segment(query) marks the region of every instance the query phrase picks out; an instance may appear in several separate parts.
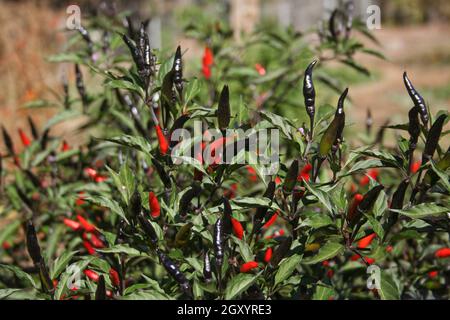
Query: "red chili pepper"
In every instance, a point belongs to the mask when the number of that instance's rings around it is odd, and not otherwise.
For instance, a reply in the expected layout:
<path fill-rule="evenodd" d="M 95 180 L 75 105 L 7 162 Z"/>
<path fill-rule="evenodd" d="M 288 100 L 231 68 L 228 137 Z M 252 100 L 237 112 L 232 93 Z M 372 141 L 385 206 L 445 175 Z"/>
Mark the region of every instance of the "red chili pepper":
<path fill-rule="evenodd" d="M 241 239 L 243 238 L 244 230 L 242 224 L 236 219 L 232 217 L 231 219 L 233 231 L 237 238 Z"/>
<path fill-rule="evenodd" d="M 419 159 L 419 161 L 417 161 L 411 164 L 410 170 L 412 174 L 414 174 L 418 171 L 421 166 L 421 162 L 422 163 Z"/>
<path fill-rule="evenodd" d="M 431 280 L 432 279 L 438 276 L 438 272 L 439 271 L 436 270 L 428 272 L 428 276 Z"/>
<path fill-rule="evenodd" d="M 446 258 L 450 257 L 450 248 L 440 248 L 442 249 L 438 249 L 435 253 L 435 257 L 438 258 Z"/>
<path fill-rule="evenodd" d="M 22 143 L 25 147 L 27 147 L 31 144 L 30 140 L 22 129 L 19 128 L 18 130 Z"/>
<path fill-rule="evenodd" d="M 249 177 L 250 181 L 255 182 L 259 179 L 258 178 L 256 172 L 254 168 L 248 165 L 247 164 L 246 168 L 249 174 Z"/>
<path fill-rule="evenodd" d="M 77 215 L 77 218 L 81 225 L 85 230 L 87 232 L 94 232 L 96 230 L 95 226 L 88 222 L 85 218 L 80 215 Z"/>
<path fill-rule="evenodd" d="M 357 189 L 356 185 L 352 183 L 350 187 L 350 193 L 352 194 L 356 192 L 357 190 Z"/>
<path fill-rule="evenodd" d="M 376 236 L 376 233 L 373 233 L 361 239 L 358 243 L 358 248 L 363 249 L 368 247 Z"/>
<path fill-rule="evenodd" d="M 282 180 L 278 175 L 275 179 L 275 184 L 278 185 L 282 183 Z"/>
<path fill-rule="evenodd" d="M 264 224 L 262 228 L 265 229 L 269 228 L 276 220 L 278 216 L 278 211 L 274 213 L 268 221 Z"/>
<path fill-rule="evenodd" d="M 112 267 L 109 271 L 110 278 L 113 285 L 117 287 L 119 287 L 120 283 L 120 280 L 118 272 L 114 269 Z"/>
<path fill-rule="evenodd" d="M 83 245 L 87 251 L 89 255 L 94 255 L 96 252 L 92 245 L 91 245 L 89 241 L 85 240 L 84 242 L 83 240 Z"/>
<path fill-rule="evenodd" d="M 64 140 L 62 143 L 61 151 L 65 152 L 70 150 L 70 147 L 68 143 Z"/>
<path fill-rule="evenodd" d="M 347 220 L 350 221 L 352 220 L 358 206 L 360 204 L 364 197 L 361 194 L 357 193 L 359 194 L 355 194 L 354 197 L 352 204 L 350 208 L 347 216 Z"/>
<path fill-rule="evenodd" d="M 11 248 L 11 244 L 7 241 L 4 241 L 2 244 L 2 248 L 5 250 L 7 250 Z"/>
<path fill-rule="evenodd" d="M 370 169 L 366 175 L 360 179 L 359 185 L 361 186 L 365 186 L 365 185 L 369 184 L 371 178 L 375 180 L 376 180 L 379 174 L 379 170 L 374 168 L 375 169 Z"/>
<path fill-rule="evenodd" d="M 258 267 L 258 262 L 254 261 L 250 261 L 243 264 L 240 268 L 240 272 L 242 273 L 246 273 Z"/>
<path fill-rule="evenodd" d="M 207 80 L 210 79 L 210 78 L 212 74 L 211 68 L 214 62 L 214 56 L 212 51 L 209 47 L 205 47 L 205 48 L 202 60 L 202 72 L 204 76 Z"/>
<path fill-rule="evenodd" d="M 230 188 L 224 191 L 224 196 L 228 198 L 228 199 L 232 199 L 236 197 L 237 185 L 237 183 L 234 183 L 230 185 Z"/>
<path fill-rule="evenodd" d="M 95 169 L 91 168 L 85 168 L 84 170 L 85 172 L 90 178 L 95 179 L 95 178 L 97 175 L 97 171 Z"/>
<path fill-rule="evenodd" d="M 332 269 L 328 269 L 326 274 L 328 278 L 332 278 L 334 274 L 334 271 Z"/>
<path fill-rule="evenodd" d="M 100 183 L 105 181 L 109 178 L 105 177 L 107 176 L 97 175 L 94 180 L 95 182 Z"/>
<path fill-rule="evenodd" d="M 78 206 L 80 206 L 84 204 L 85 203 L 84 199 L 85 198 L 81 195 L 85 193 L 83 191 L 79 191 L 81 192 L 78 192 L 78 196 L 79 195 L 77 199 L 76 200 L 75 204 Z"/>
<path fill-rule="evenodd" d="M 322 266 L 327 267 L 331 266 L 330 265 L 329 261 L 327 260 L 326 260 L 322 262 Z"/>
<path fill-rule="evenodd" d="M 160 205 L 157 198 L 154 193 L 155 192 L 149 192 L 149 200 L 148 198 L 150 211 L 152 217 L 154 218 L 158 218 L 160 215 Z"/>
<path fill-rule="evenodd" d="M 95 282 L 97 282 L 99 279 L 99 274 L 96 272 L 92 270 L 88 269 L 85 269 L 83 273 L 90 279 Z"/>
<path fill-rule="evenodd" d="M 90 242 L 95 248 L 104 248 L 105 246 L 105 244 L 93 233 L 91 233 L 88 237 L 88 235 L 85 231 L 83 234 L 83 239 Z"/>
<path fill-rule="evenodd" d="M 391 251 L 392 253 L 393 247 L 390 245 L 386 247 L 386 252 L 390 253 Z"/>
<path fill-rule="evenodd" d="M 267 263 L 269 263 L 272 257 L 273 251 L 273 250 L 270 246 L 266 251 L 264 257 L 264 261 Z"/>
<path fill-rule="evenodd" d="M 202 58 L 203 65 L 210 66 L 214 63 L 214 56 L 212 51 L 209 47 L 205 47 L 204 51 L 203 60 Z"/>
<path fill-rule="evenodd" d="M 161 154 L 166 155 L 169 147 L 166 137 L 165 137 L 161 128 L 159 124 L 155 126 L 156 130 L 156 132 L 159 144 L 159 147 Z"/>
<path fill-rule="evenodd" d="M 265 69 L 261 64 L 257 63 L 256 62 L 255 67 L 256 71 L 260 74 L 258 75 L 264 76 L 266 74 L 266 70 Z"/>
<path fill-rule="evenodd" d="M 79 230 L 81 227 L 80 223 L 77 222 L 73 220 L 66 218 L 63 221 L 64 224 L 68 227 L 75 231 Z"/>
<path fill-rule="evenodd" d="M 312 169 L 312 165 L 309 163 L 307 163 L 302 169 L 299 174 L 297 178 L 297 181 L 307 181 L 307 183 L 310 179 L 310 172 Z"/>
<path fill-rule="evenodd" d="M 365 257 L 365 261 L 370 265 L 374 263 L 376 261 L 374 260 L 376 259 L 372 258 Z"/>

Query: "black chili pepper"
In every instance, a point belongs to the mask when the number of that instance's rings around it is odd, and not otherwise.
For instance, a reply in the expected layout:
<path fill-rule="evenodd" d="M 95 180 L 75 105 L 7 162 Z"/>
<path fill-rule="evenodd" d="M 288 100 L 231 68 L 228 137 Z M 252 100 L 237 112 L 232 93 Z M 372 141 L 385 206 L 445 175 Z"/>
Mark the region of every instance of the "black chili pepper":
<path fill-rule="evenodd" d="M 183 86 L 183 70 L 181 48 L 182 47 L 178 46 L 174 57 L 173 68 L 172 66 L 173 74 L 173 81 L 178 93 L 181 99 L 182 96 Z"/>
<path fill-rule="evenodd" d="M 228 198 L 224 197 L 222 199 L 224 208 L 223 209 L 223 228 L 224 236 L 229 236 L 232 232 L 232 209 L 229 201 Z"/>
<path fill-rule="evenodd" d="M 183 292 L 189 296 L 192 297 L 192 291 L 189 282 L 185 276 L 179 269 L 171 259 L 158 249 L 157 248 L 157 253 L 159 257 L 161 263 L 169 274 L 173 277 L 180 286 Z"/>
<path fill-rule="evenodd" d="M 164 185 L 166 189 L 171 189 L 171 180 L 169 175 L 166 171 L 164 167 L 160 162 L 155 159 L 153 159 L 152 163 L 155 168 L 155 169 Z"/>
<path fill-rule="evenodd" d="M 210 259 L 208 250 L 206 251 L 204 255 L 204 260 L 203 275 L 205 282 L 208 283 L 212 280 L 212 272 Z"/>
<path fill-rule="evenodd" d="M 77 89 L 81 98 L 82 103 L 83 107 L 83 110 L 86 111 L 88 100 L 82 74 L 81 70 L 78 64 L 75 64 L 76 84 Z"/>
<path fill-rule="evenodd" d="M 132 20 L 130 16 L 126 16 L 124 22 L 124 24 L 128 31 L 128 36 L 133 39 L 135 39 L 136 36 L 136 32 L 133 25 Z"/>
<path fill-rule="evenodd" d="M 422 122 L 426 127 L 429 119 L 428 112 L 425 102 L 423 98 L 416 90 L 409 79 L 407 75 L 406 70 L 403 74 L 403 77 L 404 83 L 408 93 L 414 104 L 419 110 Z"/>
<path fill-rule="evenodd" d="M 325 158 L 333 146 L 341 139 L 343 130 L 345 125 L 344 101 L 346 97 L 348 92 L 348 87 L 341 95 L 339 99 L 335 116 L 331 123 L 323 135 L 320 142 L 319 149 L 319 154 L 321 158 Z M 315 170 L 318 171 L 318 168 Z"/>
<path fill-rule="evenodd" d="M 190 118 L 191 117 L 187 114 L 183 114 L 175 120 L 170 129 L 169 136 L 170 138 L 175 130 L 183 128 L 185 124 Z M 170 148 L 172 148 L 179 142 L 175 140 L 173 142 L 171 138 L 169 142 L 170 144 Z"/>
<path fill-rule="evenodd" d="M 218 218 L 216 222 L 214 228 L 214 239 L 213 243 L 214 243 L 215 264 L 218 270 L 220 271 L 223 263 L 224 253 L 224 247 L 223 249 L 224 240 L 223 223 L 222 218 Z"/>
<path fill-rule="evenodd" d="M 371 210 L 371 209 L 375 203 L 380 193 L 384 188 L 385 187 L 381 185 L 377 185 L 371 189 L 364 195 L 363 199 L 359 204 L 356 209 L 356 211 L 349 221 L 349 226 L 352 227 L 356 225 L 361 219 L 364 213 L 365 213 Z"/>
<path fill-rule="evenodd" d="M 50 293 L 54 292 L 54 288 L 52 280 L 50 278 L 49 274 L 48 269 L 43 259 L 37 264 L 37 266 L 39 270 L 39 276 L 44 292 L 49 293 Z"/>
<path fill-rule="evenodd" d="M 36 265 L 42 260 L 41 251 L 34 226 L 31 220 L 26 221 L 26 239 L 27 249 L 29 254 L 33 261 Z"/>
<path fill-rule="evenodd" d="M 133 60 L 136 65 L 138 72 L 140 73 L 145 70 L 145 67 L 144 58 L 141 51 L 135 43 L 126 35 L 121 36 L 128 47 L 132 56 Z"/>
<path fill-rule="evenodd" d="M 293 237 L 287 237 L 287 238 L 283 240 L 280 244 L 275 250 L 270 260 L 270 265 L 273 267 L 277 267 L 281 260 L 287 255 L 289 251 L 293 241 Z"/>
<path fill-rule="evenodd" d="M 123 98 L 124 103 L 128 106 L 130 112 L 133 119 L 133 121 L 138 132 L 144 137 L 148 137 L 148 133 L 146 129 L 143 126 L 141 122 L 141 118 L 139 112 L 137 108 L 132 101 L 130 96 L 126 94 Z"/>
<path fill-rule="evenodd" d="M 125 230 L 126 226 L 126 221 L 123 219 L 121 219 L 118 224 L 117 232 L 115 242 L 115 244 L 121 244 L 125 242 L 126 238 Z"/>
<path fill-rule="evenodd" d="M 100 275 L 95 293 L 95 300 L 106 300 L 106 290 L 105 279 L 103 275 Z"/>
<path fill-rule="evenodd" d="M 38 140 L 39 138 L 39 134 L 34 122 L 30 116 L 28 116 L 27 119 L 29 125 L 33 138 L 33 139 Z"/>
<path fill-rule="evenodd" d="M 83 27 L 81 26 L 79 26 L 77 30 L 78 30 L 84 40 L 88 45 L 89 54 L 92 58 L 93 50 L 93 44 L 88 31 Z"/>
<path fill-rule="evenodd" d="M 408 186 L 410 182 L 409 178 L 405 178 L 399 185 L 397 189 L 394 193 L 392 197 L 392 200 L 390 205 L 390 209 L 402 209 L 406 191 Z M 398 221 L 398 213 L 396 212 L 390 212 L 388 217 L 387 220 L 387 225 L 385 229 L 386 230 L 390 230 L 394 224 Z"/>
<path fill-rule="evenodd" d="M 219 100 L 218 105 L 217 115 L 219 128 L 224 131 L 229 126 L 230 120 L 230 112 L 229 93 L 229 89 L 228 85 L 224 85 L 224 86 L 221 92 Z"/>
<path fill-rule="evenodd" d="M 15 154 L 14 146 L 11 138 L 9 134 L 6 129 L 2 126 L 2 130 L 3 138 L 5 145 L 7 149 L 11 156 Z"/>
<path fill-rule="evenodd" d="M 437 148 L 440 137 L 444 123 L 447 117 L 447 114 L 443 114 L 438 117 L 429 130 L 425 144 L 424 151 L 422 157 L 422 165 L 423 165 L 429 161 L 433 156 Z"/>
<path fill-rule="evenodd" d="M 41 150 L 45 150 L 46 149 L 49 138 L 49 136 L 50 128 L 47 128 L 43 133 L 40 140 L 40 144 Z"/>
<path fill-rule="evenodd" d="M 305 71 L 303 86 L 303 94 L 305 103 L 306 111 L 310 119 L 310 139 L 312 136 L 313 128 L 314 124 L 315 108 L 315 98 L 316 94 L 313 82 L 312 74 L 314 66 L 317 64 L 317 60 L 310 63 Z"/>
<path fill-rule="evenodd" d="M 291 165 L 286 175 L 285 181 L 283 187 L 283 191 L 288 194 L 291 193 L 294 188 L 296 184 L 299 172 L 299 164 L 298 160 L 294 160 Z"/>
<path fill-rule="evenodd" d="M 416 107 L 412 107 L 414 108 L 411 108 L 408 114 L 409 119 L 408 130 L 410 137 L 409 146 L 410 150 L 414 150 L 416 147 L 420 133 L 419 113 L 419 109 Z"/>
<path fill-rule="evenodd" d="M 142 201 L 140 193 L 136 188 L 131 196 L 129 204 L 129 213 L 131 217 L 136 218 L 142 211 Z"/>
<path fill-rule="evenodd" d="M 137 217 L 142 229 L 149 238 L 151 240 L 152 244 L 156 244 L 158 240 L 155 230 L 152 225 L 146 217 L 145 218 L 142 211 Z"/>
<path fill-rule="evenodd" d="M 179 211 L 181 216 L 184 217 L 187 213 L 192 200 L 200 194 L 202 189 L 201 188 L 197 183 L 193 183 L 190 189 L 184 193 L 180 200 L 179 207 Z"/>

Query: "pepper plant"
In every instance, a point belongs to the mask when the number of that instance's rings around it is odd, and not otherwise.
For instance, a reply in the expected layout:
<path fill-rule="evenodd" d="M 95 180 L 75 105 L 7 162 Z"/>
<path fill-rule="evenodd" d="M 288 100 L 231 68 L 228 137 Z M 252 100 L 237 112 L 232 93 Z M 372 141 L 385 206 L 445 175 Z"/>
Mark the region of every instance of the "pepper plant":
<path fill-rule="evenodd" d="M 450 217 L 449 180 L 450 153 L 446 141 L 447 110 L 433 114 L 405 72 L 403 79 L 413 105 L 404 124 L 385 126 L 374 133 L 369 120 L 365 141 L 352 140 L 346 114 L 350 114 L 351 88 L 343 89 L 327 79 L 326 60 L 338 60 L 362 72 L 367 72 L 351 58 L 358 51 L 376 54 L 352 38 L 351 4 L 332 13 L 327 31 L 320 31 L 320 47 L 309 47 L 302 35 L 286 29 L 278 32 L 260 28 L 242 44 L 232 44 L 229 27 L 207 28 L 209 23 L 186 27 L 186 31 L 206 45 L 201 70 L 185 68 L 194 63 L 183 58 L 184 48 L 178 46 L 169 56 L 152 48 L 146 22 L 138 23 L 122 13 L 97 13 L 86 27 L 78 29 L 66 52 L 49 59 L 74 65 L 76 86 L 63 83 L 63 96 L 53 103 L 62 109 L 41 128 L 29 119 L 31 138 L 21 129 L 22 151 L 16 146 L 7 130 L 1 129 L 7 153 L 2 155 L 2 186 L 1 217 L 6 223 L 0 230 L 0 298 L 9 299 L 352 299 L 449 298 Z M 239 157 L 251 153 L 252 139 L 228 134 L 211 141 L 207 128 L 223 134 L 234 128 L 253 133 L 273 128 L 279 135 L 276 170 L 268 173 L 259 162 L 242 163 Z M 77 117 L 84 119 L 79 129 L 88 140 L 73 147 L 52 132 L 55 125 Z M 273 50 L 256 68 L 248 67 L 251 56 L 243 58 L 239 53 L 253 43 L 262 53 Z M 192 133 L 197 122 L 201 128 L 201 136 L 173 139 L 180 128 Z M 385 147 L 382 137 L 385 130 L 396 130 L 396 143 Z M 237 145 L 230 161 L 224 161 L 223 148 Z M 320 96 L 329 90 L 333 105 L 321 101 Z M 327 83 L 335 90 L 317 86 L 318 82 Z M 41 100 L 28 107 L 46 104 Z M 102 34 L 98 41 L 90 34 Z M 85 39 L 81 46 L 74 40 Z"/>

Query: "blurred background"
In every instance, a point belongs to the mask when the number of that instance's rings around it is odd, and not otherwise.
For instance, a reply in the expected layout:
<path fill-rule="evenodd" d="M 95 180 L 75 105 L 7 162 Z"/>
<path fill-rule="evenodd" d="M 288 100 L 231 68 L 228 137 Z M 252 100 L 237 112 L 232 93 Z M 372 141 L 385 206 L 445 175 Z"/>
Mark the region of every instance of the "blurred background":
<path fill-rule="evenodd" d="M 450 102 L 450 0 L 381 0 L 377 1 L 361 0 L 355 2 L 357 15 L 367 16 L 366 8 L 373 3 L 381 7 L 381 29 L 372 31 L 379 41 L 378 49 L 387 57 L 386 61 L 365 55 L 356 58 L 373 73 L 368 78 L 337 66 L 335 72 L 344 78 L 351 88 L 351 96 L 354 102 L 352 116 L 363 123 L 369 107 L 376 124 L 383 124 L 387 118 L 393 122 L 402 120 L 411 103 L 403 87 L 402 72 L 407 70 L 416 87 L 435 110 L 448 108 Z M 25 126 L 27 113 L 39 122 L 45 122 L 54 112 L 51 108 L 33 110 L 22 108 L 25 104 L 36 99 L 49 99 L 62 92 L 61 77 L 61 66 L 48 61 L 47 56 L 63 51 L 69 35 L 65 27 L 67 17 L 66 8 L 71 4 L 80 5 L 82 18 L 100 6 L 102 1 L 0 0 L 0 101 L 1 123 L 11 132 L 17 132 L 18 127 Z M 134 0 L 130 1 L 115 1 L 119 10 L 129 10 L 143 19 L 151 17 L 149 29 L 153 47 L 173 49 L 178 43 L 188 50 L 185 56 L 186 61 L 193 60 L 199 65 L 203 48 L 190 39 L 184 38 L 182 26 L 196 21 L 189 21 L 198 12 L 206 12 L 220 20 L 227 20 L 234 31 L 235 40 L 239 41 L 241 35 L 252 30 L 259 24 L 276 24 L 292 27 L 301 32 L 317 27 L 318 21 L 328 16 L 340 0 L 225 0 L 219 1 L 197 0 Z M 69 81 L 73 82 L 74 75 L 69 73 Z"/>

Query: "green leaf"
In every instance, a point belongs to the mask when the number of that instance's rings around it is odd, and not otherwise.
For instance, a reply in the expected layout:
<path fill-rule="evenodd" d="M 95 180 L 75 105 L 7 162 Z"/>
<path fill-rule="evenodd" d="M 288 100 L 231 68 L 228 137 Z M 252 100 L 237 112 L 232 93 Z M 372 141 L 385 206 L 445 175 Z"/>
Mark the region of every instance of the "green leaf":
<path fill-rule="evenodd" d="M 260 111 L 261 116 L 267 121 L 282 131 L 285 136 L 289 139 L 292 139 L 292 135 L 291 133 L 294 128 L 292 124 L 290 123 L 284 118 L 268 111 Z"/>
<path fill-rule="evenodd" d="M 300 263 L 302 259 L 302 255 L 295 254 L 283 260 L 279 265 L 278 271 L 277 272 L 275 276 L 275 280 L 274 285 L 276 285 L 282 282 L 291 276 L 291 275 L 295 270 L 296 268 Z"/>
<path fill-rule="evenodd" d="M 305 259 L 301 262 L 308 265 L 311 264 L 315 264 L 332 258 L 339 254 L 343 249 L 344 248 L 342 244 L 330 241 L 326 243 L 323 247 L 321 247 L 319 251 L 316 255 Z"/>
<path fill-rule="evenodd" d="M 412 207 L 408 209 L 400 210 L 396 210 L 392 209 L 390 210 L 409 217 L 413 219 L 420 219 L 432 216 L 435 216 L 448 213 L 450 209 L 449 207 L 439 205 L 435 203 L 423 203 Z"/>
<path fill-rule="evenodd" d="M 105 196 L 99 195 L 88 195 L 90 196 L 85 196 L 85 200 L 96 204 L 102 207 L 105 207 L 111 210 L 111 212 L 118 215 L 126 221 L 128 222 L 128 221 L 124 212 L 121 206 L 114 200 Z"/>
<path fill-rule="evenodd" d="M 241 256 L 245 262 L 252 261 L 254 260 L 254 256 L 252 251 L 248 244 L 244 241 L 239 239 L 236 237 L 232 236 L 234 242 L 238 244 L 240 255 L 241 253 Z"/>
<path fill-rule="evenodd" d="M 228 300 L 234 299 L 247 290 L 257 279 L 262 272 L 257 273 L 259 274 L 253 275 L 254 274 L 241 273 L 232 278 L 228 283 L 225 292 L 225 299 Z"/>
<path fill-rule="evenodd" d="M 325 284 L 321 282 L 318 282 L 316 286 L 316 289 L 312 298 L 312 300 L 330 300 L 330 298 L 334 298 L 334 297 L 336 293 L 332 287 Z"/>
<path fill-rule="evenodd" d="M 124 296 L 119 299 L 123 300 L 173 300 L 169 296 L 153 290 L 149 291 L 141 290 L 143 291 L 135 291 L 132 293 L 128 295 Z"/>
<path fill-rule="evenodd" d="M 385 272 L 381 271 L 380 278 L 380 287 L 378 290 L 378 292 L 382 300 L 399 300 L 400 298 L 400 294 L 397 285 L 391 276 Z"/>
<path fill-rule="evenodd" d="M 320 203 L 324 205 L 327 210 L 332 214 L 333 214 L 336 210 L 330 196 L 328 192 L 323 191 L 317 187 L 313 188 L 305 181 L 304 180 L 305 185 L 310 192 L 317 198 Z"/>
<path fill-rule="evenodd" d="M 38 288 L 35 282 L 31 276 L 19 268 L 15 266 L 10 265 L 0 264 L 0 270 L 2 269 L 11 272 L 20 280 L 24 283 L 26 283 L 26 286 L 29 287 Z"/>
<path fill-rule="evenodd" d="M 435 163 L 432 160 L 431 162 L 432 170 L 436 173 L 444 184 L 448 192 L 450 192 L 450 188 L 449 175 L 445 173 L 445 172 L 436 167 Z"/>
<path fill-rule="evenodd" d="M 138 250 L 127 245 L 123 245 L 119 244 L 108 248 L 100 249 L 96 249 L 96 251 L 106 253 L 122 253 L 132 257 L 139 256 L 148 256 L 145 252 L 141 252 Z"/>
<path fill-rule="evenodd" d="M 53 267 L 50 273 L 50 275 L 51 279 L 55 279 L 64 271 L 66 267 L 70 262 L 73 257 L 78 251 L 74 251 L 70 252 L 66 251 L 63 254 L 54 261 Z"/>
<path fill-rule="evenodd" d="M 55 300 L 60 300 L 63 295 L 68 291 L 69 280 L 74 280 L 77 276 L 76 272 L 79 271 L 79 277 L 81 277 L 83 271 L 95 257 L 89 257 L 85 259 L 74 263 L 67 267 L 65 271 L 61 275 L 60 280 L 57 285 L 55 290 L 54 297 Z"/>
<path fill-rule="evenodd" d="M 121 136 L 106 139 L 102 139 L 104 140 L 118 144 L 138 150 L 148 154 L 151 152 L 152 148 L 150 144 L 145 138 L 138 136 L 123 135 Z"/>
<path fill-rule="evenodd" d="M 67 120 L 71 120 L 72 121 L 77 117 L 81 115 L 80 111 L 74 110 L 66 110 L 59 113 L 54 116 L 49 120 L 48 121 L 43 129 L 43 131 L 52 127 L 57 124 Z"/>
<path fill-rule="evenodd" d="M 382 161 L 378 159 L 367 159 L 369 160 L 358 161 L 360 162 L 355 163 L 351 169 L 350 170 L 339 175 L 339 178 L 356 173 L 363 172 L 370 168 L 391 167 L 392 167 L 392 165 L 386 162 Z"/>
<path fill-rule="evenodd" d="M 111 88 L 114 89 L 126 89 L 131 91 L 135 91 L 137 93 L 142 97 L 144 96 L 142 88 L 132 82 L 126 80 L 118 79 L 114 79 L 116 80 L 111 80 L 107 82 L 106 81 L 106 86 Z"/>

